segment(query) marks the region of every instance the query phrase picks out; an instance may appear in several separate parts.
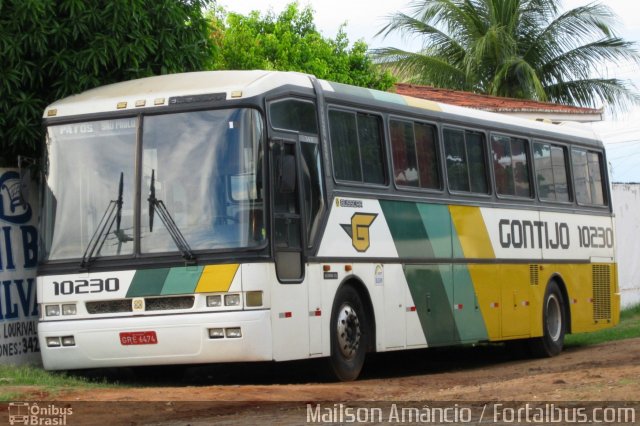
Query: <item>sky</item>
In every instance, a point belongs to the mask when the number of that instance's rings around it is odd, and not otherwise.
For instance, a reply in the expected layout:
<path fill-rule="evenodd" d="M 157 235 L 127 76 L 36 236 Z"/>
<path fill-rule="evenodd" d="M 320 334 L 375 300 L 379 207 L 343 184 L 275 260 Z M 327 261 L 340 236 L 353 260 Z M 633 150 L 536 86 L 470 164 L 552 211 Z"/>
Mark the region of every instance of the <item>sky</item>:
<path fill-rule="evenodd" d="M 372 48 L 391 46 L 417 51 L 421 45 L 417 41 L 404 39 L 396 35 L 385 37 L 375 36 L 388 21 L 388 17 L 396 11 L 407 10 L 410 0 L 385 1 L 381 0 L 297 0 L 301 6 L 310 5 L 315 12 L 314 19 L 316 26 L 324 36 L 334 38 L 340 26 L 346 22 L 346 32 L 350 42 L 362 39 Z M 628 150 L 634 147 L 637 153 L 626 159 L 626 167 L 630 169 L 639 169 L 635 165 L 640 159 L 640 106 L 626 113 L 606 114 L 604 122 L 593 124 L 594 129 L 599 132 L 608 145 L 619 144 L 610 154 L 612 156 L 629 157 Z M 604 4 L 610 7 L 619 18 L 615 27 L 617 34 L 626 40 L 636 42 L 640 51 L 640 3 L 635 0 L 599 0 Z M 218 4 L 230 11 L 246 14 L 253 10 L 258 10 L 264 13 L 270 10 L 278 14 L 293 0 L 218 0 Z M 631 80 L 640 91 L 640 67 L 626 64 L 613 64 L 603 67 L 602 77 L 612 77 Z M 592 3 L 591 0 L 561 0 L 564 10 Z"/>

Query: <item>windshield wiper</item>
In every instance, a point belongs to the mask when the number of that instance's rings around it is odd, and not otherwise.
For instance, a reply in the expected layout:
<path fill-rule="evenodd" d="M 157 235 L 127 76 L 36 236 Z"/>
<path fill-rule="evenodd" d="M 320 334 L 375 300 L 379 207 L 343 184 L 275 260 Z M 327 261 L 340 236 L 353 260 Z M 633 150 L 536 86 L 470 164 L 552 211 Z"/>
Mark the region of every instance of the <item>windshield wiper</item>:
<path fill-rule="evenodd" d="M 100 221 L 85 250 L 80 265 L 82 269 L 88 267 L 94 258 L 93 255 L 100 252 L 113 225 L 116 221 L 116 230 L 114 234 L 117 238 L 119 242 L 118 249 L 118 255 L 120 252 L 121 246 L 123 242 L 131 241 L 134 239 L 129 236 L 121 229 L 121 225 L 123 198 L 123 173 L 121 171 L 118 188 L 118 195 L 116 200 L 111 200 L 104 213 Z"/>
<path fill-rule="evenodd" d="M 158 215 L 172 239 L 186 261 L 195 263 L 196 259 L 188 243 L 170 214 L 162 200 L 156 198 L 155 191 L 155 169 L 152 169 L 150 188 L 150 192 L 148 200 L 149 206 L 149 232 L 153 232 L 153 222 L 156 209 L 158 211 Z"/>

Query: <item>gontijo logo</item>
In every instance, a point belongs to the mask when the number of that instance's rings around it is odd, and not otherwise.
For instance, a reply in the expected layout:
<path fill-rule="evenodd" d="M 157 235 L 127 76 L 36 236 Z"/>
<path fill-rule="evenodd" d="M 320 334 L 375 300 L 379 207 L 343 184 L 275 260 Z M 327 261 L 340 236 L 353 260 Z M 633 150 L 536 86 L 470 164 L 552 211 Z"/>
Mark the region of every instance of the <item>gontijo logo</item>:
<path fill-rule="evenodd" d="M 352 239 L 353 247 L 359 252 L 366 252 L 370 245 L 370 234 L 369 229 L 376 218 L 378 214 L 370 213 L 354 213 L 351 219 L 351 224 L 341 224 L 341 226 Z"/>

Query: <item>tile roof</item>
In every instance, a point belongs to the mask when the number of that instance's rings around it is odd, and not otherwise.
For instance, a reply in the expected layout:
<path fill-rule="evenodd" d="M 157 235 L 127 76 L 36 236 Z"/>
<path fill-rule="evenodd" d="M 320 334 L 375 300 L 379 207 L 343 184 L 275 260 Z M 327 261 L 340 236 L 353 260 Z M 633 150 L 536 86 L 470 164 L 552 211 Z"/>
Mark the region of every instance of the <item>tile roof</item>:
<path fill-rule="evenodd" d="M 598 109 L 580 107 L 528 100 L 492 96 L 448 89 L 443 89 L 425 86 L 402 83 L 395 84 L 395 91 L 397 94 L 415 97 L 448 104 L 494 112 L 543 112 L 565 114 L 601 114 L 604 110 Z"/>

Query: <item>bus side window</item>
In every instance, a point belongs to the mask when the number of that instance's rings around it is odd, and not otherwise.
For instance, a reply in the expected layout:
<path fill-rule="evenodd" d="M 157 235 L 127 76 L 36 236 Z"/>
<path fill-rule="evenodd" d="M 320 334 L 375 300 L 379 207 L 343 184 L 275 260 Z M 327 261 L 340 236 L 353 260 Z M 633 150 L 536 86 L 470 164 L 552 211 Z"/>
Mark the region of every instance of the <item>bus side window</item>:
<path fill-rule="evenodd" d="M 525 139 L 494 134 L 491 137 L 491 143 L 493 164 L 496 182 L 496 192 L 501 195 L 524 197 L 531 197 L 532 194 L 530 185 L 529 174 L 529 155 L 527 147 L 528 143 Z"/>
<path fill-rule="evenodd" d="M 482 194 L 488 194 L 488 186 L 487 182 L 484 137 L 483 133 L 465 130 L 445 128 L 443 132 L 447 172 L 449 185 L 449 189 L 453 191 L 468 192 Z"/>
<path fill-rule="evenodd" d="M 572 151 L 572 162 L 574 177 L 574 183 L 576 194 L 576 198 L 579 204 L 596 205 L 605 205 L 604 193 L 602 173 L 603 172 L 601 154 L 591 151 L 574 148 Z"/>
<path fill-rule="evenodd" d="M 535 142 L 533 146 L 534 150 L 534 157 L 535 173 L 539 196 L 543 200 L 548 201 L 567 202 L 571 201 L 568 184 L 568 169 L 566 161 L 567 157 L 566 152 L 566 148 L 545 143 Z"/>
<path fill-rule="evenodd" d="M 305 133 L 318 134 L 317 117 L 315 106 L 313 102 L 294 99 L 287 99 L 285 100 L 275 101 L 271 103 L 269 108 L 271 125 L 274 129 L 279 129 Z"/>
<path fill-rule="evenodd" d="M 312 246 L 314 237 L 319 227 L 321 218 L 325 208 L 324 194 L 324 190 L 321 167 L 320 150 L 317 143 L 305 142 L 300 142 L 301 154 L 301 165 L 302 169 L 301 174 L 303 186 L 303 200 L 305 208 L 308 247 Z"/>
<path fill-rule="evenodd" d="M 382 143 L 383 143 L 381 118 L 376 115 L 350 111 L 330 110 L 329 115 L 331 147 L 332 151 L 334 173 L 337 180 L 381 185 L 386 184 L 385 166 Z"/>
<path fill-rule="evenodd" d="M 394 178 L 397 185 L 402 186 L 418 187 L 428 189 L 440 189 L 439 170 L 437 162 L 435 127 L 431 125 L 397 120 L 390 120 L 390 129 L 394 174 Z"/>

